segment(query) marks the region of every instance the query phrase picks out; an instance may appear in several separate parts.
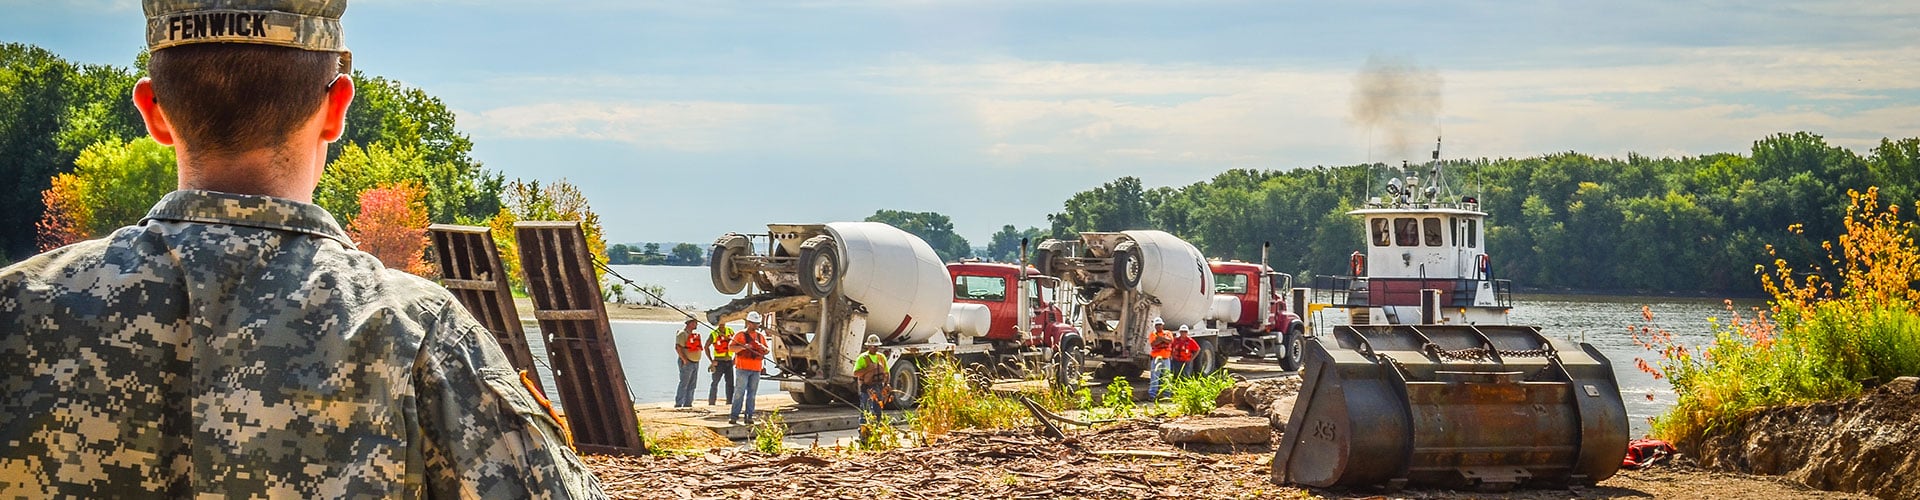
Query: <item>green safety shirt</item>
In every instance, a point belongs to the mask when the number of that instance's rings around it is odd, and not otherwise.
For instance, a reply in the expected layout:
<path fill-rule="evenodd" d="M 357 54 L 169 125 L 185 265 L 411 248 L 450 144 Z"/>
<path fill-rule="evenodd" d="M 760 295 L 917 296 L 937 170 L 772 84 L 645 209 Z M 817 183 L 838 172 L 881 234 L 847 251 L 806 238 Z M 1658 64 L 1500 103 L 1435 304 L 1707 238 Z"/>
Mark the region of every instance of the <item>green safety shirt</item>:
<path fill-rule="evenodd" d="M 864 369 L 871 364 L 877 364 L 880 368 L 882 373 L 888 373 L 888 368 L 886 364 L 886 358 L 883 354 L 875 353 L 864 353 L 857 358 L 853 369 L 857 372 Z"/>

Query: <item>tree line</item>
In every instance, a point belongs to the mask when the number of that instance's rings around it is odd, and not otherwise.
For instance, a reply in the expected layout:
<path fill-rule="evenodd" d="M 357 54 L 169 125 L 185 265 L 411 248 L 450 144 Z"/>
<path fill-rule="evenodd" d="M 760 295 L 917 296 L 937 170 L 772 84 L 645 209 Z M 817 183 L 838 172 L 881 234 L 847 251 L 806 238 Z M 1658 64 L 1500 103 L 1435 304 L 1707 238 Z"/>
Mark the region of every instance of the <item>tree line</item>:
<path fill-rule="evenodd" d="M 1795 262 L 1826 262 L 1830 255 L 1819 243 L 1840 236 L 1850 191 L 1879 187 L 1882 201 L 1911 208 L 1920 185 L 1920 138 L 1883 139 L 1864 156 L 1806 131 L 1759 138 L 1747 152 L 1661 158 L 1630 154 L 1624 158 L 1603 158 L 1572 152 L 1517 158 L 1442 161 L 1442 173 L 1465 193 L 1475 195 L 1488 216 L 1487 239 L 1496 277 L 1513 279 L 1521 287 L 1601 291 L 1759 293 L 1755 267 L 1781 258 Z M 1344 273 L 1348 254 L 1362 248 L 1362 234 L 1355 218 L 1346 214 L 1366 196 L 1380 196 L 1386 176 L 1407 174 L 1386 166 L 1353 165 L 1276 171 L 1236 169 L 1188 186 L 1145 188 L 1137 178 L 1124 177 L 1070 197 L 1059 212 L 1048 215 L 1051 235 L 1156 227 L 1186 238 L 1212 257 L 1257 260 L 1262 242 L 1273 243 L 1270 261 L 1276 269 L 1304 275 Z M 1417 164 L 1418 175 L 1427 175 L 1429 166 Z"/>

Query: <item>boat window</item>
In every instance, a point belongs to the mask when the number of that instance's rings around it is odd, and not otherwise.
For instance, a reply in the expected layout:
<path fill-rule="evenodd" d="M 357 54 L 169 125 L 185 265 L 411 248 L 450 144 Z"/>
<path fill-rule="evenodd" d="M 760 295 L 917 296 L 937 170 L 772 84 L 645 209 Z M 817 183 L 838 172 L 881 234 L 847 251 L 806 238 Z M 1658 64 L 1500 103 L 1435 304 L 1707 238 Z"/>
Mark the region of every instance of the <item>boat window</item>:
<path fill-rule="evenodd" d="M 1418 232 L 1419 226 L 1418 219 L 1412 218 L 1394 218 L 1396 246 L 1409 247 L 1414 247 L 1419 246 L 1419 241 Z"/>
<path fill-rule="evenodd" d="M 1476 247 L 1477 242 L 1476 225 L 1477 219 L 1468 219 L 1466 222 L 1466 235 L 1465 239 L 1467 247 L 1472 248 Z"/>
<path fill-rule="evenodd" d="M 1423 224 L 1426 246 L 1435 247 L 1443 245 L 1444 236 L 1441 231 L 1441 222 L 1439 218 L 1435 217 L 1424 218 Z"/>
<path fill-rule="evenodd" d="M 1451 233 L 1453 240 L 1455 246 L 1464 246 L 1462 234 L 1463 229 L 1460 218 L 1449 217 L 1448 219 L 1451 229 Z"/>
<path fill-rule="evenodd" d="M 955 278 L 954 295 L 956 299 L 999 302 L 1005 300 L 1006 288 L 1006 278 L 987 276 L 959 276 Z"/>
<path fill-rule="evenodd" d="M 1224 294 L 1245 294 L 1248 288 L 1248 281 L 1246 275 L 1240 274 L 1218 274 L 1214 274 L 1215 284 L 1214 289 L 1215 293 Z"/>
<path fill-rule="evenodd" d="M 1390 245 L 1390 241 L 1389 221 L 1384 218 L 1372 218 L 1373 245 L 1379 247 L 1384 247 Z"/>

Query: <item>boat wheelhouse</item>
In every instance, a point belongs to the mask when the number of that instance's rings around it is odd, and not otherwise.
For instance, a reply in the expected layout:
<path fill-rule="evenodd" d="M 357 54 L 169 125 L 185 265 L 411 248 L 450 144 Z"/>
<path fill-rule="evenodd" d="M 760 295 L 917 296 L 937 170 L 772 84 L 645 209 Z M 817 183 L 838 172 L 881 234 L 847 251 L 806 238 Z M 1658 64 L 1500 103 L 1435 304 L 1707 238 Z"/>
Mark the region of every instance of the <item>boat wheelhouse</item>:
<path fill-rule="evenodd" d="M 1485 217 L 1475 197 L 1443 195 L 1438 186 L 1421 189 L 1418 176 L 1391 179 L 1386 186 L 1389 196 L 1371 198 L 1363 207 L 1347 213 L 1357 217 L 1365 230 L 1365 251 L 1352 254 L 1347 276 L 1317 276 L 1313 286 L 1319 307 L 1345 309 L 1350 324 L 1507 324 L 1511 305 L 1511 281 L 1493 277 L 1485 240 Z"/>

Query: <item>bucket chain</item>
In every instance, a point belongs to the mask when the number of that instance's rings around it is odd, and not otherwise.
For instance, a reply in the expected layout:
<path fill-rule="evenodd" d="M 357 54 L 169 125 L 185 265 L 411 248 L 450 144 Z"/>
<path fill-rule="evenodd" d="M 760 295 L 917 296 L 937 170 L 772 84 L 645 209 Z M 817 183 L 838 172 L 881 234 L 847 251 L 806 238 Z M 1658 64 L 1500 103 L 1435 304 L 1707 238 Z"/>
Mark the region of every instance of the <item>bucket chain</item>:
<path fill-rule="evenodd" d="M 1479 361 L 1490 360 L 1490 353 L 1486 348 L 1478 347 L 1473 347 L 1450 350 L 1442 349 L 1437 344 L 1427 343 L 1425 346 L 1425 350 L 1441 358 L 1457 361 Z"/>

